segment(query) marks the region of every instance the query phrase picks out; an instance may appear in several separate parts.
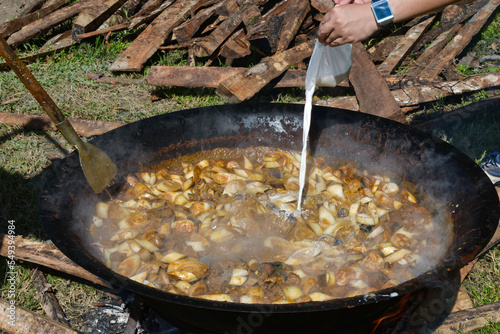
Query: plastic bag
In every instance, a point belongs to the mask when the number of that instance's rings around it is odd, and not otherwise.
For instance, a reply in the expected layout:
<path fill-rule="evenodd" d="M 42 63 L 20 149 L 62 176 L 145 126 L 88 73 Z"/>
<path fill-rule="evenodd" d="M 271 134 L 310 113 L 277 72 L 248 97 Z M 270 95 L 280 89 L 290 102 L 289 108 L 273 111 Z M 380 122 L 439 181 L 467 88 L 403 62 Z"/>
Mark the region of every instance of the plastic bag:
<path fill-rule="evenodd" d="M 326 46 L 317 41 L 310 59 L 306 76 L 306 90 L 315 88 L 315 86 L 334 87 L 339 83 L 348 77 L 351 67 L 351 56 L 352 44 L 346 44 L 335 47 Z"/>

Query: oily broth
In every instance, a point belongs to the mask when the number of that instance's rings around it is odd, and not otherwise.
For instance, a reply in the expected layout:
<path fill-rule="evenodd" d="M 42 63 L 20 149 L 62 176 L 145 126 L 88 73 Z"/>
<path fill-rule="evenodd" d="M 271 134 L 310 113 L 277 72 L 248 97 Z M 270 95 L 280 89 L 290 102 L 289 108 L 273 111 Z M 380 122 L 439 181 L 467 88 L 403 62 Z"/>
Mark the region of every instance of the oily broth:
<path fill-rule="evenodd" d="M 90 231 L 106 265 L 121 274 L 141 283 L 173 293 L 214 300 L 247 303 L 284 303 L 326 300 L 364 294 L 393 286 L 412 278 L 435 265 L 447 247 L 442 241 L 431 211 L 419 205 L 412 188 L 396 183 L 386 176 L 359 170 L 347 163 L 320 158 L 308 158 L 308 177 L 301 213 L 297 213 L 298 183 L 301 153 L 266 147 L 254 147 L 247 149 L 216 149 L 168 160 L 128 178 L 129 186 L 112 201 L 98 204 Z"/>

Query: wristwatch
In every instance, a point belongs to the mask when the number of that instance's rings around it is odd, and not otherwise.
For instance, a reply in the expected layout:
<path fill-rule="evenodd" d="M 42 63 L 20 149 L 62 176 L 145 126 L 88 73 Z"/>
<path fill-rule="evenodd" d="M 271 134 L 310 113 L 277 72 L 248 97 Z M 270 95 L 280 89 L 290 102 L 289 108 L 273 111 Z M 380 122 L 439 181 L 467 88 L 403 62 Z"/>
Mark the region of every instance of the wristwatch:
<path fill-rule="evenodd" d="M 378 25 L 382 27 L 389 25 L 393 22 L 394 18 L 394 17 L 390 4 L 388 0 L 372 0 L 371 5 L 371 7 Z"/>

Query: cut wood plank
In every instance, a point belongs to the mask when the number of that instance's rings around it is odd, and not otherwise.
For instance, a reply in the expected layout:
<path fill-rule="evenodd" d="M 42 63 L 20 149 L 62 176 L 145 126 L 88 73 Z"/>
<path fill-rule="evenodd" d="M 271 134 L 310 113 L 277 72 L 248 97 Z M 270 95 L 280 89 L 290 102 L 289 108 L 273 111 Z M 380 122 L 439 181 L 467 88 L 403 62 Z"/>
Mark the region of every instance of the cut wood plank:
<path fill-rule="evenodd" d="M 193 41 L 193 52 L 196 57 L 209 57 L 224 43 L 243 21 L 243 18 L 245 14 L 245 10 L 253 3 L 252 0 L 246 0 L 221 23 L 210 35 L 195 41 Z"/>
<path fill-rule="evenodd" d="M 472 39 L 481 29 L 491 15 L 500 4 L 500 0 L 490 0 L 487 5 L 480 9 L 460 30 L 450 43 L 435 57 L 421 73 L 420 76 L 427 78 L 432 78 L 439 75 L 442 71 L 446 69 L 456 57 L 458 55 L 462 52 Z"/>
<path fill-rule="evenodd" d="M 354 88 L 359 104 L 359 110 L 362 112 L 387 118 L 396 119 L 402 122 L 405 118 L 398 104 L 395 100 L 385 81 L 369 57 L 367 52 L 361 43 L 354 43 L 352 50 L 352 64 L 349 79 Z"/>
<path fill-rule="evenodd" d="M 19 306 L 15 305 L 14 306 L 9 302 L 3 299 L 0 299 L 0 330 L 4 331 L 11 334 L 42 333 L 67 334 L 78 334 L 78 332 L 51 319 L 42 316 Z M 13 315 L 13 321 L 9 321 L 10 319 L 9 315 Z"/>
<path fill-rule="evenodd" d="M 104 287 L 110 287 L 109 283 L 103 280 L 76 264 L 68 258 L 53 245 L 34 241 L 17 236 L 10 238 L 6 235 L 0 233 L 0 238 L 1 242 L 0 247 L 0 255 L 6 257 L 8 256 L 9 243 L 10 239 L 14 241 L 16 249 L 14 257 L 15 261 L 24 261 L 36 264 L 86 280 Z"/>
<path fill-rule="evenodd" d="M 27 115 L 8 113 L 0 113 L 0 123 L 12 126 L 17 126 L 24 127 L 28 129 L 51 130 L 58 131 L 48 116 Z M 124 125 L 126 123 L 98 121 L 78 119 L 70 118 L 69 121 L 79 135 L 90 137 L 100 135 Z"/>
<path fill-rule="evenodd" d="M 231 66 L 235 59 L 242 58 L 251 54 L 251 45 L 244 30 L 240 28 L 240 30 L 236 32 L 222 45 L 220 55 L 226 59 L 226 64 Z"/>
<path fill-rule="evenodd" d="M 474 76 L 462 81 L 454 81 L 444 82 L 426 86 L 409 86 L 399 90 L 392 91 L 393 96 L 400 106 L 409 106 L 432 101 L 448 96 L 459 95 L 466 93 L 473 92 L 488 88 L 500 87 L 500 72 L 490 73 Z"/>
<path fill-rule="evenodd" d="M 496 302 L 494 303 L 474 308 L 451 313 L 433 333 L 437 334 L 468 333 L 481 329 L 492 322 L 500 322 L 500 302 Z"/>
<path fill-rule="evenodd" d="M 45 1 L 46 0 L 35 0 L 30 3 L 26 4 L 26 5 L 23 10 L 20 14 L 20 16 L 24 16 L 30 14 L 39 9 L 44 5 Z"/>
<path fill-rule="evenodd" d="M 487 4 L 488 0 L 476 0 L 469 4 L 461 3 L 460 2 L 453 5 L 446 6 L 443 10 L 441 18 L 439 24 L 435 27 L 426 33 L 423 37 L 417 44 L 415 48 L 416 50 L 420 49 L 433 41 L 440 35 L 444 32 L 450 29 L 454 26 L 458 24 L 462 23 L 467 20 L 471 17 L 478 12 L 477 11 Z"/>
<path fill-rule="evenodd" d="M 124 4 L 126 0 L 106 0 L 101 3 L 95 6 L 90 7 L 85 9 L 78 15 L 73 23 L 73 39 L 77 42 L 82 41 L 76 35 L 96 30 L 100 26 L 113 14 Z"/>
<path fill-rule="evenodd" d="M 281 52 L 286 50 L 295 37 L 305 18 L 310 9 L 309 1 L 295 0 L 289 0 L 288 5 L 286 11 L 284 15 L 284 23 L 281 28 L 277 45 L 276 52 Z"/>
<path fill-rule="evenodd" d="M 299 45 L 295 47 L 269 57 L 264 58 L 260 63 L 253 67 L 246 70 L 242 73 L 233 76 L 221 82 L 218 86 L 216 93 L 227 101 L 235 103 L 244 101 L 251 98 L 271 81 L 276 78 L 296 63 L 306 58 L 311 56 L 315 44 L 315 40 L 310 41 Z"/>
<path fill-rule="evenodd" d="M 75 16 L 85 9 L 96 5 L 100 3 L 100 0 L 81 0 L 49 14 L 42 19 L 35 22 L 12 34 L 7 41 L 9 45 L 16 46 L 27 41 L 33 37 L 54 27 L 62 22 Z"/>
<path fill-rule="evenodd" d="M 224 6 L 227 11 L 231 12 L 237 8 L 237 4 L 236 0 L 225 0 L 227 1 L 222 1 L 216 5 L 212 6 L 201 11 L 188 21 L 183 23 L 177 27 L 173 30 L 173 34 L 178 43 L 186 43 L 190 41 L 193 36 L 203 24 L 219 10 Z"/>
<path fill-rule="evenodd" d="M 378 63 L 384 61 L 387 57 L 401 41 L 405 37 L 400 35 L 389 36 L 384 38 L 378 43 L 371 47 L 367 50 L 369 54 L 372 61 Z"/>
<path fill-rule="evenodd" d="M 433 23 L 436 17 L 437 16 L 431 16 L 424 21 L 418 24 L 413 27 L 406 33 L 405 37 L 401 40 L 383 63 L 378 66 L 378 70 L 379 70 L 381 74 L 386 75 L 391 74 L 402 62 L 410 52 L 414 46 L 422 36 L 422 35 Z"/>
<path fill-rule="evenodd" d="M 66 326 L 71 327 L 56 297 L 54 292 L 51 287 L 48 283 L 45 276 L 43 272 L 36 268 L 30 270 L 30 274 L 34 286 L 37 291 L 37 295 L 40 301 L 41 307 L 45 312 L 48 317 Z"/>
<path fill-rule="evenodd" d="M 145 62 L 155 53 L 158 48 L 167 38 L 171 34 L 172 30 L 187 18 L 191 11 L 200 0 L 187 0 L 183 1 L 177 1 L 168 7 L 134 40 L 129 47 L 122 52 L 114 63 L 110 67 L 110 71 L 141 71 Z"/>
<path fill-rule="evenodd" d="M 152 86 L 175 87 L 186 87 L 193 88 L 198 87 L 217 88 L 219 83 L 233 76 L 242 74 L 249 69 L 241 67 L 200 67 L 178 66 L 152 66 L 150 73 L 146 78 L 146 83 Z M 305 80 L 306 70 L 287 70 L 275 85 L 276 88 L 297 87 L 305 86 Z"/>
<path fill-rule="evenodd" d="M 428 63 L 434 59 L 439 52 L 443 49 L 448 42 L 459 30 L 462 27 L 461 24 L 457 24 L 447 31 L 444 32 L 435 39 L 424 51 L 414 62 L 411 66 L 405 73 L 406 76 L 418 76 Z"/>
<path fill-rule="evenodd" d="M 354 111 L 360 111 L 360 108 L 356 96 L 340 96 L 342 97 L 328 98 L 330 99 L 315 100 L 313 101 L 313 105 L 330 107 L 333 108 L 337 108 Z"/>
<path fill-rule="evenodd" d="M 34 22 L 46 16 L 55 10 L 67 3 L 70 0 L 59 0 L 50 6 L 40 9 L 35 12 L 30 13 L 13 19 L 9 21 L 5 22 L 0 25 L 0 35 L 6 38 L 15 32 L 19 31 L 25 26 Z"/>

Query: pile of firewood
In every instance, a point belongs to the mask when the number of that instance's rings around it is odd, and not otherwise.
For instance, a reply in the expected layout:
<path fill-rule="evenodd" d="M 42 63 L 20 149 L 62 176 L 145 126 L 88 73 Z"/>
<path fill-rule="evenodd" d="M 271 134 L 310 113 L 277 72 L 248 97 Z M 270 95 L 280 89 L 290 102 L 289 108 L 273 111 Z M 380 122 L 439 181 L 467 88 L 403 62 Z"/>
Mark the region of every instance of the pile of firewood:
<path fill-rule="evenodd" d="M 312 52 L 319 24 L 323 16 L 333 5 L 333 0 L 86 0 L 82 0 L 69 4 L 70 0 L 37 0 L 19 16 L 0 25 L 0 32 L 12 46 L 17 46 L 43 33 L 49 33 L 64 22 L 73 22 L 70 29 L 54 36 L 37 53 L 22 58 L 26 62 L 79 43 L 92 42 L 95 36 L 104 35 L 107 41 L 118 30 L 135 29 L 140 33 L 109 67 L 114 72 L 141 72 L 155 54 L 176 49 L 187 49 L 187 66 L 153 66 L 145 82 L 154 86 L 211 87 L 228 102 L 241 102 L 253 97 L 264 88 L 304 86 L 306 63 Z M 353 55 L 353 71 L 350 78 L 350 84 L 357 96 L 346 97 L 342 96 L 326 101 L 317 101 L 318 104 L 364 111 L 376 110 L 376 114 L 387 117 L 401 114 L 401 107 L 410 107 L 442 97 L 498 86 L 500 81 L 498 73 L 467 78 L 461 77 L 455 67 L 456 61 L 498 7 L 500 0 L 463 1 L 446 7 L 442 12 L 426 15 L 382 31 L 369 48 L 354 44 Z M 120 82 L 121 78 L 95 78 L 105 82 Z M 394 74 L 401 66 L 406 68 L 405 74 Z M 194 66 L 197 60 L 204 62 L 204 67 Z M 380 101 L 372 101 L 378 94 Z M 0 69 L 7 67 L 0 63 Z"/>

